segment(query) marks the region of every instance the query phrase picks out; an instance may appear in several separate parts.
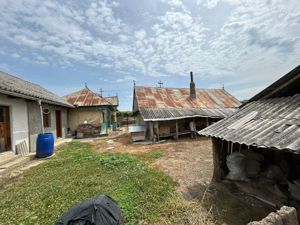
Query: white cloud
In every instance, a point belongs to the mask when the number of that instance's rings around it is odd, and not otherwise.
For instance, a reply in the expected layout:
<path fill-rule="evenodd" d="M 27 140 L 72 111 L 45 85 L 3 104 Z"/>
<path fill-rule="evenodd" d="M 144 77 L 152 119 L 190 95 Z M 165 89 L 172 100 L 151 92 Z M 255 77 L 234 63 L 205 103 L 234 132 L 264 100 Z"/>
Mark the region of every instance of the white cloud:
<path fill-rule="evenodd" d="M 182 6 L 182 4 L 183 4 L 181 0 L 167 0 L 167 3 L 172 6 Z"/>
<path fill-rule="evenodd" d="M 103 1 L 93 1 L 90 5 L 86 10 L 85 15 L 87 18 L 87 23 L 92 26 L 98 31 L 101 33 L 105 33 L 114 34 L 118 33 L 127 29 L 127 26 L 120 19 L 115 17 L 114 14 L 113 9 L 114 7 L 118 7 L 119 3 L 113 2 L 110 6 L 107 2 Z"/>
<path fill-rule="evenodd" d="M 47 63 L 62 67 L 69 67 L 78 63 L 114 71 L 129 71 L 128 77 L 119 78 L 118 82 L 124 82 L 132 78 L 129 73 L 150 76 L 186 76 L 191 71 L 205 79 L 216 83 L 219 78 L 226 77 L 226 83 L 232 83 L 245 77 L 251 82 L 266 77 L 262 82 L 284 74 L 291 65 L 298 65 L 300 56 L 300 17 L 298 0 L 281 1 L 277 0 L 262 1 L 258 0 L 198 0 L 197 3 L 210 9 L 203 12 L 203 7 L 194 7 L 198 4 L 178 0 L 164 1 L 164 3 L 152 2 L 140 12 L 135 12 L 136 6 L 125 6 L 123 2 L 99 1 L 93 0 L 76 4 L 72 1 L 52 1 L 24 0 L 16 1 L 2 0 L 0 4 L 1 9 L 0 36 L 1 43 L 9 43 L 12 47 L 1 46 L 1 54 L 5 53 L 29 62 L 42 64 Z M 222 6 L 229 10 L 221 13 L 227 14 L 217 27 L 211 26 L 203 16 L 210 13 L 212 19 L 220 14 L 219 10 Z M 138 16 L 146 14 L 152 15 L 145 20 L 137 21 Z"/>
<path fill-rule="evenodd" d="M 220 1 L 221 0 L 197 0 L 197 4 L 200 5 L 202 5 L 210 9 L 216 7 Z"/>
<path fill-rule="evenodd" d="M 137 39 L 141 40 L 145 39 L 147 34 L 146 34 L 145 30 L 139 30 L 134 33 L 136 34 L 134 34 Z"/>
<path fill-rule="evenodd" d="M 130 75 L 126 75 L 122 78 L 120 78 L 115 81 L 118 83 L 130 81 L 133 82 L 135 80 L 136 82 L 137 78 L 135 77 Z"/>

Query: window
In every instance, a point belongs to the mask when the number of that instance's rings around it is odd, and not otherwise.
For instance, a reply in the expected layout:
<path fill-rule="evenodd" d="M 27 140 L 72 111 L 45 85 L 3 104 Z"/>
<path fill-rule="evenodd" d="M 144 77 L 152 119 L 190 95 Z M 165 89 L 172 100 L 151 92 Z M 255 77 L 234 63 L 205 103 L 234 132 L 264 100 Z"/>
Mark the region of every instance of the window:
<path fill-rule="evenodd" d="M 49 109 L 43 109 L 43 118 L 44 128 L 51 127 L 51 113 Z"/>

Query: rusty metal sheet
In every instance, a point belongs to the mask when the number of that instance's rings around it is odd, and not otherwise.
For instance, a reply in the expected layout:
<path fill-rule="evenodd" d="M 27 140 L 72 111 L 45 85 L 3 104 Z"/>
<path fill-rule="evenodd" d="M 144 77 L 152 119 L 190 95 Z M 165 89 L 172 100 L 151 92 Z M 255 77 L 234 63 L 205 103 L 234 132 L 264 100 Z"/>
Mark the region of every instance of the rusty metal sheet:
<path fill-rule="evenodd" d="M 224 118 L 234 113 L 237 109 L 233 108 L 214 109 L 200 108 L 182 109 L 181 107 L 180 109 L 174 108 L 140 108 L 140 113 L 144 121 L 162 121 L 179 119 L 188 118 L 204 117 L 215 118 Z"/>
<path fill-rule="evenodd" d="M 197 95 L 196 99 L 191 99 L 189 95 L 189 88 L 159 88 L 149 87 L 135 86 L 135 97 L 137 101 L 138 108 L 184 108 L 188 109 L 193 108 L 235 108 L 240 106 L 240 102 L 226 91 L 222 89 L 197 89 Z"/>
<path fill-rule="evenodd" d="M 282 150 L 287 150 L 300 153 L 300 126 L 298 122 L 300 118 L 300 94 L 296 94 L 288 97 L 266 99 L 250 102 L 241 108 L 231 116 L 220 121 L 200 131 L 199 134 L 207 136 L 215 137 L 241 144 L 261 146 L 268 148 L 274 148 Z"/>
<path fill-rule="evenodd" d="M 102 97 L 98 94 L 93 92 L 89 89 L 87 87 L 81 90 L 70 94 L 63 97 L 68 101 L 68 102 L 74 105 L 82 107 L 85 106 L 102 106 L 107 105 L 118 106 L 118 98 L 117 96 L 107 97 Z"/>

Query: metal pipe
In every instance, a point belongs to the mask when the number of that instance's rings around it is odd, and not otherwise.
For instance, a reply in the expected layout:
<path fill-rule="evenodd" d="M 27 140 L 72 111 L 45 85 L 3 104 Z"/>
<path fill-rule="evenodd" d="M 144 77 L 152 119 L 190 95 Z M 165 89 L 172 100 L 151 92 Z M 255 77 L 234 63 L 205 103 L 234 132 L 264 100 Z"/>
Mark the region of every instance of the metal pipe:
<path fill-rule="evenodd" d="M 40 107 L 40 111 L 41 121 L 41 128 L 43 135 L 44 133 L 44 128 L 43 113 L 42 102 L 39 98 L 37 101 Z"/>

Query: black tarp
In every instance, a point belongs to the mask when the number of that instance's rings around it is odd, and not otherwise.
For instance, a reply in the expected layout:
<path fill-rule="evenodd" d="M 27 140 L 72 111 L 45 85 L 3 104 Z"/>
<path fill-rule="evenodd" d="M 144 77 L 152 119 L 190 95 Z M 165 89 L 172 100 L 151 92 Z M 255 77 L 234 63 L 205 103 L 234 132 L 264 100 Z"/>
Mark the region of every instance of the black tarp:
<path fill-rule="evenodd" d="M 120 208 L 118 206 L 117 202 L 108 196 L 102 195 L 104 196 L 99 196 L 82 202 L 76 205 L 71 208 L 61 216 L 55 224 L 56 225 L 124 225 L 123 219 L 122 217 Z"/>

